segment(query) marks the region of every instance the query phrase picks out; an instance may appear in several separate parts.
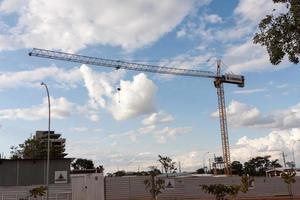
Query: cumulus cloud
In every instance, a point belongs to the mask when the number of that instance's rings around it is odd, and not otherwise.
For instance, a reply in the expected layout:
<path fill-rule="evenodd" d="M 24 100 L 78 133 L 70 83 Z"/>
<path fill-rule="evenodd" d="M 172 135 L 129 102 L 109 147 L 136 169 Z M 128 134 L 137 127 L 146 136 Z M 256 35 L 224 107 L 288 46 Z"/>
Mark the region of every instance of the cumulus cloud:
<path fill-rule="evenodd" d="M 54 79 L 59 85 L 64 86 L 71 87 L 75 87 L 77 84 L 81 79 L 81 74 L 78 68 L 74 68 L 69 70 L 62 69 L 55 66 L 52 66 L 48 67 L 43 67 L 31 70 L 27 70 L 14 72 L 0 72 L 0 90 L 22 87 L 36 87 L 36 86 L 40 87 L 41 80 L 42 81 L 43 81 L 48 78 Z"/>
<path fill-rule="evenodd" d="M 172 122 L 174 120 L 173 116 L 163 111 L 161 111 L 153 113 L 148 116 L 142 121 L 143 125 L 150 126 L 150 125 L 154 125 L 164 123 Z"/>
<path fill-rule="evenodd" d="M 155 84 L 142 73 L 133 77 L 133 81 L 129 81 L 121 80 L 125 73 L 125 70 L 117 70 L 110 72 L 97 72 L 85 65 L 83 65 L 79 68 L 74 68 L 67 70 L 55 66 L 47 67 L 43 67 L 31 70 L 12 72 L 0 72 L 0 90 L 24 87 L 41 87 L 40 84 L 42 81 L 49 80 L 49 84 L 57 85 L 65 88 L 76 87 L 83 84 L 87 90 L 89 98 L 88 102 L 84 105 L 76 105 L 76 112 L 86 116 L 92 121 L 96 122 L 100 120 L 100 116 L 99 113 L 101 109 L 105 109 L 109 111 L 116 120 L 123 120 L 140 115 L 148 114 L 154 112 L 155 112 L 155 95 L 157 88 Z M 13 109 L 7 109 L 6 111 L 13 112 L 17 111 Z M 120 87 L 120 92 L 116 89 Z"/>
<path fill-rule="evenodd" d="M 251 37 L 248 41 L 234 45 L 226 49 L 223 57 L 223 61 L 228 65 L 227 72 L 239 73 L 246 72 L 260 71 L 269 70 L 274 70 L 274 67 L 270 64 L 269 57 L 267 52 L 264 48 L 259 45 L 255 44 L 254 45 Z M 279 66 L 275 69 L 277 70 L 281 69 L 287 66 L 287 61 L 284 61 L 282 65 Z"/>
<path fill-rule="evenodd" d="M 234 12 L 239 18 L 239 20 L 249 22 L 247 23 L 252 22 L 256 24 L 264 17 L 268 14 L 273 13 L 274 8 L 277 11 L 274 13 L 279 13 L 287 11 L 284 5 L 285 4 L 274 4 L 273 1 L 265 0 L 240 0 L 238 5 L 235 9 Z"/>
<path fill-rule="evenodd" d="M 29 0 L 24 1 L 14 0 L 3 0 L 0 5 L 0 11 L 7 14 L 17 14 L 17 22 L 15 26 L 11 27 L 7 33 L 0 35 L 0 41 L 8 41 L 0 46 L 1 49 L 18 48 L 28 48 L 37 46 L 42 48 L 53 49 L 60 49 L 74 51 L 84 48 L 89 45 L 99 44 L 106 45 L 119 46 L 126 50 L 130 50 L 142 47 L 153 43 L 165 34 L 173 29 L 196 7 L 208 4 L 211 0 L 200 0 L 202 1 L 190 0 L 183 1 L 177 0 L 165 0 L 159 3 L 154 0 L 139 1 L 133 0 L 119 1 L 115 0 L 107 1 L 88 0 L 83 2 L 79 0 L 67 0 L 63 1 L 55 0 L 50 1 L 44 0 L 39 1 Z"/>
<path fill-rule="evenodd" d="M 167 127 L 164 128 L 159 130 L 154 131 L 153 134 L 156 139 L 158 143 L 165 143 L 169 140 L 173 140 L 177 138 L 175 137 L 191 132 L 191 127 L 182 127 L 172 128 L 167 126 Z"/>
<path fill-rule="evenodd" d="M 82 73 L 84 82 L 89 94 L 90 100 L 90 108 L 94 108 L 96 111 L 100 108 L 104 108 L 111 112 L 111 113 L 116 120 L 123 120 L 145 114 L 155 111 L 155 95 L 157 88 L 156 86 L 145 74 L 141 73 L 133 77 L 132 81 L 121 80 L 125 72 L 124 70 L 119 70 L 108 73 L 98 73 L 83 64 L 80 69 Z M 117 90 L 118 87 L 121 90 Z M 118 85 L 116 84 L 121 83 Z"/>
<path fill-rule="evenodd" d="M 105 166 L 105 173 L 110 172 L 114 172 L 120 170 L 133 171 L 144 170 L 148 170 L 148 166 L 152 166 L 156 164 L 156 162 L 158 166 L 157 159 L 157 153 L 151 152 L 136 152 L 124 151 L 116 149 L 110 150 L 102 148 L 100 147 L 103 146 L 100 139 L 96 139 L 92 141 L 77 141 L 79 142 L 70 141 L 67 147 L 67 151 L 70 157 L 78 157 L 78 158 L 82 157 L 92 159 L 96 165 L 100 164 Z M 84 146 L 86 148 L 81 148 Z"/>
<path fill-rule="evenodd" d="M 176 140 L 177 137 L 181 135 L 188 134 L 193 129 L 190 127 L 170 127 L 166 126 L 161 128 L 162 127 L 157 127 L 154 125 L 149 125 L 151 126 L 147 126 L 139 128 L 135 130 L 131 130 L 123 133 L 111 134 L 110 133 L 109 138 L 113 140 L 116 144 L 119 141 L 123 141 L 124 139 L 128 140 L 128 139 L 132 142 L 136 142 L 140 139 L 144 137 L 146 135 L 151 135 L 155 139 L 157 143 L 162 144 L 167 143 L 167 142 Z"/>
<path fill-rule="evenodd" d="M 204 20 L 209 23 L 215 24 L 217 23 L 221 23 L 223 21 L 221 17 L 220 16 L 216 14 L 214 14 L 206 15 L 208 14 L 204 15 Z"/>
<path fill-rule="evenodd" d="M 292 159 L 291 154 L 292 156 L 292 147 L 296 141 L 300 139 L 300 128 L 295 128 L 293 129 L 279 130 L 275 130 L 271 132 L 267 135 L 262 137 L 254 138 L 249 138 L 245 136 L 239 139 L 236 144 L 236 147 L 233 147 L 231 151 L 232 159 L 233 160 L 247 161 L 249 158 L 254 157 L 260 155 L 262 156 L 267 155 L 271 155 L 273 159 L 278 158 L 282 158 L 281 153 L 284 152 L 289 155 L 290 162 Z M 299 151 L 300 145 L 295 145 L 295 156 L 299 158 L 300 156 Z"/>
<path fill-rule="evenodd" d="M 5 109 L 0 110 L 0 118 L 3 119 L 14 119 L 33 120 L 37 120 L 41 119 L 48 118 L 48 102 L 47 98 L 44 98 L 42 104 L 28 108 Z M 51 117 L 55 119 L 61 119 L 69 117 L 73 111 L 75 107 L 75 105 L 67 100 L 67 99 L 63 97 L 57 98 L 50 97 L 51 107 Z"/>
<path fill-rule="evenodd" d="M 117 90 L 114 87 L 124 74 L 124 70 L 118 70 L 107 73 L 101 73 L 93 71 L 92 69 L 85 65 L 82 65 L 80 68 L 84 82 L 86 88 L 87 88 L 89 96 L 91 100 L 91 104 L 105 108 L 107 105 L 107 101 L 104 97 L 112 97 L 114 92 Z"/>
<path fill-rule="evenodd" d="M 147 114 L 155 111 L 155 95 L 157 90 L 157 86 L 149 79 L 148 79 L 146 75 L 141 73 L 135 76 L 134 76 L 132 81 L 128 81 L 120 80 L 120 86 L 121 90 L 117 93 L 114 94 L 112 103 L 108 108 L 111 112 L 113 116 L 116 120 L 122 120 L 144 114 Z"/>
<path fill-rule="evenodd" d="M 295 141 L 300 139 L 300 129 L 295 129 L 279 130 L 273 131 L 266 135 L 261 137 L 251 138 L 244 136 L 239 139 L 231 148 L 231 161 L 238 160 L 243 163 L 253 157 L 259 156 L 272 155 L 271 159 L 279 159 L 280 163 L 282 163 L 282 150 L 288 155 L 287 161 L 292 161 L 292 145 L 294 145 L 296 161 L 300 159 L 300 143 Z M 72 157 L 85 157 L 93 160 L 97 163 L 105 165 L 106 172 L 113 172 L 122 169 L 129 171 L 135 171 L 139 168 L 142 170 L 147 170 L 147 167 L 155 164 L 160 165 L 157 162 L 157 152 L 126 152 L 115 149 L 112 151 L 108 151 L 107 149 L 95 148 L 101 146 L 101 141 L 97 139 L 96 140 L 71 142 L 67 147 L 67 150 Z M 173 152 L 169 152 L 169 156 L 177 163 L 180 161 L 182 170 L 187 171 L 193 171 L 201 167 L 202 167 L 203 161 L 208 165 L 208 160 L 213 158 L 213 154 L 221 155 L 221 152 L 207 153 L 207 150 L 201 150 L 195 149 L 184 152 L 176 152 L 176 156 Z M 87 148 L 82 148 L 83 145 Z"/>
<path fill-rule="evenodd" d="M 226 109 L 229 124 L 233 127 L 239 127 L 262 128 L 270 128 L 279 129 L 296 128 L 300 128 L 300 103 L 283 110 L 279 110 L 271 113 L 272 114 L 263 115 L 259 109 L 253 106 L 248 105 L 237 101 L 232 101 Z M 218 117 L 218 112 L 215 112 L 210 115 L 216 118 Z"/>

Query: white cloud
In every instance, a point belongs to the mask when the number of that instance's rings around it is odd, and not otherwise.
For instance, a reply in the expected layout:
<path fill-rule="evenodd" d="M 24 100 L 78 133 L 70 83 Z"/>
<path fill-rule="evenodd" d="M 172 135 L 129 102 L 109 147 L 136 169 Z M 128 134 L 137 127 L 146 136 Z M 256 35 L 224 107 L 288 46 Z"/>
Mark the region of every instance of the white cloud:
<path fill-rule="evenodd" d="M 10 72 L 0 72 L 0 90 L 12 88 L 25 87 L 41 87 L 40 85 L 41 81 L 45 81 L 45 79 L 50 78 L 55 80 L 59 85 L 64 86 L 71 87 L 75 87 L 77 83 L 81 80 L 81 75 L 79 69 L 75 68 L 68 70 L 67 70 L 53 66 L 49 67 L 43 67 L 31 70 L 24 71 Z"/>
<path fill-rule="evenodd" d="M 213 68 L 212 73 L 214 73 L 215 69 L 211 66 L 211 63 L 207 62 L 212 56 L 213 58 L 213 54 L 207 53 L 203 55 L 198 55 L 194 56 L 186 54 L 181 54 L 172 58 L 168 59 L 163 59 L 159 62 L 159 66 L 164 66 L 174 68 L 188 69 L 203 70 L 203 74 L 213 75 L 214 74 L 207 73 L 206 73 L 209 67 L 209 69 Z M 175 77 L 172 75 L 167 74 L 163 74 L 158 76 L 164 80 L 170 80 Z"/>
<path fill-rule="evenodd" d="M 154 125 L 164 123 L 172 122 L 174 120 L 173 116 L 163 111 L 161 111 L 153 113 L 148 116 L 142 121 L 143 125 L 149 126 L 150 125 Z"/>
<path fill-rule="evenodd" d="M 110 134 L 109 137 L 110 139 L 117 140 L 122 140 L 126 139 L 125 140 L 129 139 L 132 142 L 137 142 L 137 138 L 139 133 L 138 133 L 135 131 L 129 131 L 124 133 L 118 134 Z"/>
<path fill-rule="evenodd" d="M 159 166 L 157 159 L 158 152 L 153 151 L 139 152 L 125 151 L 114 149 L 115 150 L 110 150 L 98 148 L 102 145 L 100 139 L 93 139 L 95 140 L 72 142 L 70 142 L 67 147 L 70 156 L 75 157 L 82 157 L 92 159 L 99 164 L 103 164 L 105 168 L 105 172 L 112 172 L 123 169 L 127 171 L 137 171 L 138 167 L 141 170 L 147 170 L 147 166 L 155 165 Z M 300 139 L 300 129 L 289 129 L 287 130 L 273 131 L 265 136 L 254 138 L 250 138 L 245 136 L 240 138 L 235 145 L 231 147 L 231 161 L 238 160 L 243 163 L 253 157 L 259 156 L 272 155 L 271 159 L 279 159 L 282 164 L 282 151 L 284 151 L 287 156 L 287 161 L 292 161 L 292 145 L 295 141 Z M 208 166 L 208 160 L 213 158 L 213 153 L 207 153 L 207 150 L 201 150 L 196 149 L 185 152 L 169 152 L 168 156 L 169 156 L 176 162 L 178 168 L 178 163 L 180 160 L 182 171 L 193 171 L 203 166 L 203 161 L 205 161 Z M 297 164 L 299 165 L 300 155 L 300 143 L 298 142 L 294 145 Z M 217 155 L 221 155 L 221 152 L 213 152 Z M 81 147 L 85 146 L 85 148 Z"/>
<path fill-rule="evenodd" d="M 267 115 L 263 115 L 258 108 L 236 101 L 232 101 L 226 109 L 229 124 L 233 127 L 239 127 L 262 128 L 270 128 L 279 129 L 296 128 L 300 128 L 300 103 L 283 110 L 279 110 Z M 217 118 L 218 118 L 218 112 L 214 112 L 211 116 Z"/>
<path fill-rule="evenodd" d="M 154 125 L 149 125 L 151 126 L 147 126 L 139 128 L 135 130 L 131 130 L 123 133 L 114 134 L 110 134 L 109 137 L 111 139 L 115 142 L 126 140 L 128 140 L 128 139 L 132 142 L 137 142 L 139 138 L 141 138 L 145 136 L 146 135 L 152 135 L 156 141 L 156 142 L 161 144 L 166 143 L 171 140 L 176 140 L 177 137 L 181 135 L 188 134 L 193 129 L 190 127 L 176 127 L 176 128 L 165 126 L 167 127 L 159 128 Z"/>
<path fill-rule="evenodd" d="M 274 4 L 273 1 L 265 0 L 240 0 L 238 5 L 234 11 L 234 12 L 239 18 L 239 20 L 249 22 L 253 22 L 254 24 L 258 24 L 260 20 L 268 14 L 269 14 L 273 13 L 273 9 L 277 9 L 275 13 L 282 12 L 284 12 L 286 9 L 283 4 Z"/>
<path fill-rule="evenodd" d="M 148 134 L 152 132 L 156 129 L 156 125 L 149 125 L 151 126 L 147 126 L 139 128 L 138 131 L 140 134 Z"/>
<path fill-rule="evenodd" d="M 13 0 L 3 0 L 0 5 L 0 11 L 10 14 L 14 11 L 18 17 L 18 21 L 16 25 L 10 29 L 7 33 L 0 36 L 0 41 L 7 41 L 5 44 L 1 43 L 0 49 L 10 49 L 12 46 L 16 48 L 24 48 L 37 47 L 51 49 L 59 49 L 75 51 L 84 48 L 89 45 L 101 44 L 106 45 L 119 46 L 126 50 L 130 50 L 143 47 L 156 41 L 165 34 L 172 30 L 196 7 L 208 4 L 211 0 L 200 0 L 202 1 L 190 0 L 183 1 L 177 0 L 165 0 L 159 3 L 155 0 L 148 0 L 144 1 L 130 0 L 119 1 L 115 0 L 105 1 L 89 0 L 85 1 L 77 0 L 67 0 L 63 1 L 55 0 L 50 1 L 44 0 L 37 1 L 31 0 L 23 1 Z"/>
<path fill-rule="evenodd" d="M 0 5 L 0 11 L 7 13 L 10 13 L 19 11 L 29 2 L 26 0 L 8 0 L 10 1 L 6 0 L 8 1 L 2 1 Z"/>
<path fill-rule="evenodd" d="M 267 91 L 267 88 L 257 88 L 255 89 L 242 89 L 234 91 L 232 92 L 235 94 L 250 94 L 263 92 Z"/>
<path fill-rule="evenodd" d="M 158 143 L 165 143 L 169 140 L 174 140 L 177 136 L 189 133 L 190 131 L 191 133 L 191 127 L 180 127 L 174 128 L 166 127 L 162 129 L 154 131 L 153 134 L 156 139 Z"/>
<path fill-rule="evenodd" d="M 288 84 L 282 84 L 277 86 L 275 86 L 279 89 L 283 89 L 288 87 L 290 85 Z"/>
<path fill-rule="evenodd" d="M 254 32 L 257 28 L 259 23 L 262 18 L 269 14 L 274 14 L 283 12 L 287 9 L 281 4 L 275 4 L 271 1 L 267 0 L 240 0 L 238 5 L 234 11 L 234 26 L 216 31 L 216 39 L 223 41 L 228 41 L 241 39 L 247 36 L 252 36 Z M 273 9 L 277 9 L 274 13 Z"/>
<path fill-rule="evenodd" d="M 220 41 L 224 43 L 230 41 L 236 42 L 236 44 L 225 49 L 225 54 L 223 57 L 224 62 L 229 66 L 230 66 L 228 70 L 235 73 L 250 72 L 263 71 L 269 69 L 275 70 L 270 63 L 268 54 L 265 48 L 260 45 L 254 44 L 252 40 L 255 32 L 258 32 L 258 24 L 262 18 L 269 14 L 273 14 L 275 15 L 286 11 L 284 4 L 274 4 L 273 1 L 265 0 L 240 0 L 238 5 L 234 11 L 234 25 L 226 28 L 215 31 L 215 38 Z M 287 66 L 286 59 L 281 65 L 276 67 L 276 70 Z M 275 7 L 276 11 L 272 12 Z"/>
<path fill-rule="evenodd" d="M 76 106 L 77 112 L 88 117 L 92 121 L 96 122 L 100 120 L 99 112 L 101 108 L 109 111 L 116 120 L 124 120 L 133 117 L 150 113 L 155 111 L 155 99 L 154 99 L 157 88 L 153 82 L 144 74 L 139 74 L 133 77 L 133 82 L 120 80 L 125 75 L 125 70 L 117 70 L 107 73 L 100 73 L 93 70 L 89 67 L 83 64 L 80 68 L 75 68 L 67 70 L 53 66 L 39 68 L 32 70 L 12 72 L 0 72 L 0 90 L 24 87 L 36 87 L 41 88 L 40 83 L 49 79 L 49 84 L 57 85 L 64 88 L 75 87 L 83 83 L 88 92 L 89 100 L 86 105 Z M 121 91 L 116 90 L 121 86 Z M 11 111 L 9 108 L 7 111 Z"/>
<path fill-rule="evenodd" d="M 72 157 L 92 159 L 96 165 L 104 165 L 105 173 L 111 172 L 115 172 L 119 170 L 134 171 L 139 171 L 148 170 L 148 166 L 158 165 L 157 158 L 157 154 L 153 152 L 139 152 L 137 153 L 128 151 L 116 150 L 118 149 L 109 150 L 101 148 L 94 148 L 103 145 L 98 139 L 92 141 L 88 141 L 70 142 L 67 148 L 67 152 L 69 152 L 69 156 Z M 81 147 L 85 146 L 85 148 Z"/>
<path fill-rule="evenodd" d="M 28 108 L 5 109 L 0 110 L 0 118 L 3 119 L 15 119 L 32 120 L 36 120 L 48 118 L 48 102 L 47 98 L 44 98 L 42 104 Z M 51 118 L 57 119 L 61 119 L 69 117 L 74 110 L 75 106 L 74 104 L 70 102 L 65 98 L 64 97 L 56 98 L 56 99 L 52 97 L 50 98 L 51 106 Z"/>
<path fill-rule="evenodd" d="M 223 61 L 230 67 L 226 70 L 235 73 L 247 72 L 252 71 L 260 71 L 268 69 L 272 69 L 272 67 L 269 61 L 268 56 L 268 55 L 265 49 L 259 45 L 253 44 L 252 40 L 250 38 L 250 40 L 244 43 L 227 48 L 223 57 Z"/>
<path fill-rule="evenodd" d="M 107 107 L 107 101 L 104 97 L 112 97 L 117 88 L 115 87 L 114 87 L 124 74 L 124 70 L 116 70 L 109 73 L 99 73 L 94 71 L 86 65 L 82 65 L 80 68 L 84 82 L 86 88 L 87 88 L 88 92 L 91 102 L 91 104 L 95 106 L 99 106 L 103 108 Z"/>
<path fill-rule="evenodd" d="M 77 126 L 79 127 L 74 127 L 70 128 L 70 131 L 75 132 L 82 132 L 86 133 L 97 132 L 101 132 L 102 130 L 102 129 L 88 128 L 90 127 L 81 126 Z"/>
<path fill-rule="evenodd" d="M 214 24 L 218 23 L 222 23 L 223 20 L 222 19 L 219 15 L 215 14 L 206 15 L 208 14 L 204 15 L 204 19 L 206 22 Z"/>
<path fill-rule="evenodd" d="M 135 76 L 134 76 L 132 81 L 128 81 L 120 80 L 120 86 L 121 90 L 113 96 L 111 104 L 108 109 L 110 110 L 113 116 L 117 120 L 122 120 L 126 119 L 140 115 L 147 114 L 155 111 L 155 95 L 157 90 L 157 86 L 149 79 L 148 79 L 146 75 L 141 73 Z"/>
<path fill-rule="evenodd" d="M 272 132 L 265 136 L 257 138 L 249 138 L 245 136 L 239 139 L 236 144 L 237 146 L 232 148 L 231 154 L 233 155 L 231 160 L 235 160 L 246 161 L 252 157 L 268 155 L 272 155 L 272 159 L 281 159 L 282 157 L 281 153 L 284 152 L 288 155 L 288 160 L 292 162 L 292 146 L 295 141 L 300 139 L 300 128 L 294 128 L 296 129 L 276 130 L 272 131 Z M 295 145 L 295 152 L 296 160 L 299 160 L 300 156 L 299 149 L 300 149 L 300 145 Z"/>

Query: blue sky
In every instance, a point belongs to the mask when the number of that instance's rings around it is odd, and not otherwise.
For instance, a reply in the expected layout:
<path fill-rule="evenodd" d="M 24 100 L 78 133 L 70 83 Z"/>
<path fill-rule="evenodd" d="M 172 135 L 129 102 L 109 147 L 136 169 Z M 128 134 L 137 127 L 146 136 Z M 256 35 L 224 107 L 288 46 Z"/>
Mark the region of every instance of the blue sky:
<path fill-rule="evenodd" d="M 286 152 L 288 161 L 292 160 L 292 147 L 295 141 L 300 139 L 299 65 L 293 65 L 284 60 L 280 65 L 275 67 L 270 64 L 265 49 L 252 43 L 252 39 L 261 18 L 272 11 L 274 6 L 270 0 L 229 0 L 225 3 L 217 0 L 165 0 L 158 3 L 154 0 L 139 1 L 131 0 L 120 1 L 72 0 L 59 1 L 33 0 L 1 0 L 0 7 L 0 151 L 9 157 L 9 147 L 21 143 L 37 130 L 47 130 L 47 102 L 45 89 L 39 85 L 43 80 L 49 87 L 52 105 L 52 129 L 67 138 L 67 152 L 70 157 L 79 157 L 92 159 L 97 164 L 102 164 L 107 171 L 145 169 L 151 165 L 157 165 L 157 154 L 168 155 L 181 165 L 183 170 L 195 170 L 215 154 L 221 156 L 221 141 L 217 108 L 217 95 L 211 79 L 161 75 L 119 70 L 115 71 L 108 68 L 29 57 L 28 53 L 33 47 L 57 50 L 99 57 L 154 64 L 164 66 L 212 71 L 216 71 L 216 58 L 222 59 L 223 72 L 242 74 L 246 77 L 245 88 L 239 88 L 234 85 L 225 84 L 225 90 L 231 151 L 231 160 L 245 161 L 253 156 L 270 154 L 281 161 L 280 151 Z M 294 144 L 297 163 L 300 166 L 300 141 Z M 286 8 L 276 5 L 276 12 L 284 12 Z"/>

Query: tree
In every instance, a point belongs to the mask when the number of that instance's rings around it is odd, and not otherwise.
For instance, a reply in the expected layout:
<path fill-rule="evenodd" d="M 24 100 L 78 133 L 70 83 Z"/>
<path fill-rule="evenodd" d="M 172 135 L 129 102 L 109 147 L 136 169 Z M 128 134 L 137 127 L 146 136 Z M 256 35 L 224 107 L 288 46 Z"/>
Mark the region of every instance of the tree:
<path fill-rule="evenodd" d="M 248 175 L 243 175 L 241 178 L 241 184 L 240 191 L 244 193 L 247 193 L 249 188 L 250 187 L 252 186 L 254 181 L 253 177 L 251 177 Z"/>
<path fill-rule="evenodd" d="M 10 154 L 10 159 L 21 159 L 22 157 L 22 153 L 18 146 L 11 146 L 10 148 L 10 152 L 11 156 Z"/>
<path fill-rule="evenodd" d="M 200 185 L 203 191 L 206 193 L 214 195 L 216 200 L 225 200 L 227 199 L 226 196 L 235 197 L 238 193 L 240 189 L 240 186 L 238 185 L 231 185 L 229 186 L 221 184 L 212 184 L 210 185 Z"/>
<path fill-rule="evenodd" d="M 293 198 L 292 184 L 296 182 L 295 175 L 296 177 L 296 172 L 294 171 L 290 171 L 286 172 L 283 172 L 281 175 L 281 177 L 287 185 L 288 192 L 291 198 L 292 200 Z"/>
<path fill-rule="evenodd" d="M 291 168 L 295 168 L 295 163 L 292 161 L 288 161 L 290 162 L 286 162 L 286 165 Z"/>
<path fill-rule="evenodd" d="M 72 165 L 73 169 L 80 170 L 91 169 L 95 169 L 93 161 L 91 160 L 79 158 L 77 159 L 73 162 L 72 161 L 71 167 Z"/>
<path fill-rule="evenodd" d="M 103 165 L 98 165 L 100 166 L 96 167 L 96 172 L 99 173 L 103 173 L 104 172 L 104 168 Z"/>
<path fill-rule="evenodd" d="M 205 172 L 204 168 L 200 168 L 196 170 L 196 173 L 199 174 L 205 174 Z"/>
<path fill-rule="evenodd" d="M 159 170 L 154 166 L 149 166 L 150 170 L 149 172 L 150 176 L 149 178 L 144 180 L 145 188 L 145 189 L 149 191 L 153 200 L 156 200 L 158 196 L 164 189 L 164 180 L 160 179 L 157 179 L 157 175 L 161 174 L 160 170 Z"/>
<path fill-rule="evenodd" d="M 286 13 L 282 13 L 278 16 L 273 14 L 267 15 L 259 24 L 260 33 L 256 33 L 253 39 L 254 43 L 259 44 L 266 47 L 270 58 L 270 62 L 274 65 L 276 65 L 280 63 L 286 54 L 288 57 L 289 61 L 295 64 L 299 63 L 300 53 L 300 0 L 273 0 L 274 3 L 280 3 L 285 4 L 288 10 Z"/>
<path fill-rule="evenodd" d="M 119 177 L 127 175 L 126 174 L 125 170 L 120 170 L 116 172 L 112 175 L 118 177 Z"/>
<path fill-rule="evenodd" d="M 243 165 L 238 161 L 234 161 L 231 163 L 231 167 L 232 173 L 233 175 L 237 175 L 241 176 L 243 173 Z"/>
<path fill-rule="evenodd" d="M 11 149 L 10 154 L 11 154 L 10 158 L 13 159 L 46 159 L 47 155 L 47 149 L 45 146 L 45 142 L 44 142 L 40 139 L 33 138 L 29 138 L 24 141 L 24 143 L 20 144 L 17 146 L 13 146 L 9 149 Z M 59 146 L 55 146 L 55 147 L 50 148 L 50 157 L 51 159 L 60 158 L 64 158 L 66 154 L 64 148 Z"/>
<path fill-rule="evenodd" d="M 176 172 L 177 168 L 175 166 L 176 162 L 172 162 L 172 159 L 170 157 L 166 156 L 164 157 L 160 155 L 158 155 L 159 159 L 160 160 L 158 160 L 164 169 L 164 170 L 167 175 L 168 178 L 168 173 L 172 173 Z"/>
<path fill-rule="evenodd" d="M 33 199 L 29 197 L 31 197 L 36 198 L 44 196 L 46 194 L 47 188 L 44 186 L 38 186 L 40 187 L 31 188 L 33 189 L 29 190 L 29 195 L 28 195 L 24 198 L 19 199 L 22 200 L 24 200 Z"/>
<path fill-rule="evenodd" d="M 254 158 L 253 158 L 248 161 L 244 163 L 244 170 L 245 174 L 247 174 L 251 176 L 265 176 L 267 170 L 271 168 L 277 167 L 281 167 L 282 166 L 278 163 L 278 159 L 271 161 L 270 158 L 272 156 L 258 156 Z"/>

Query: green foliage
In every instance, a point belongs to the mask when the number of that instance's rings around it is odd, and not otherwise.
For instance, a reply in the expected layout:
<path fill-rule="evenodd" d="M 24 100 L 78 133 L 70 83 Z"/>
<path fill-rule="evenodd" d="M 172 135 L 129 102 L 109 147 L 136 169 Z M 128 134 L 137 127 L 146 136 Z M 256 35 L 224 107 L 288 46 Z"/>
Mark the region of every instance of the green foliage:
<path fill-rule="evenodd" d="M 29 195 L 27 197 L 19 199 L 21 200 L 25 200 L 32 199 L 29 197 L 31 197 L 35 198 L 44 196 L 46 194 L 47 188 L 44 186 L 38 186 L 40 187 L 31 188 L 33 189 L 29 190 Z"/>
<path fill-rule="evenodd" d="M 237 175 L 241 176 L 243 173 L 243 165 L 238 161 L 234 161 L 231 163 L 231 167 L 232 173 L 233 175 Z"/>
<path fill-rule="evenodd" d="M 29 191 L 30 195 L 30 196 L 35 198 L 39 196 L 43 196 L 46 194 L 47 188 L 45 186 L 42 186 L 34 188 Z"/>
<path fill-rule="evenodd" d="M 148 178 L 144 180 L 145 188 L 145 189 L 149 191 L 152 197 L 152 199 L 157 199 L 157 196 L 165 189 L 164 184 L 164 180 L 160 179 L 157 179 L 157 174 L 158 176 L 161 172 L 156 167 L 152 166 L 148 168 L 150 168 L 149 174 L 150 174 L 149 178 Z"/>
<path fill-rule="evenodd" d="M 259 24 L 260 33 L 256 33 L 253 39 L 254 42 L 266 47 L 270 58 L 270 62 L 274 65 L 276 65 L 280 63 L 286 54 L 288 57 L 289 61 L 295 64 L 299 63 L 300 51 L 300 0 L 273 0 L 274 3 L 281 3 L 285 4 L 288 10 L 286 13 L 282 13 L 278 16 L 271 14 L 266 16 Z"/>
<path fill-rule="evenodd" d="M 292 188 L 292 184 L 296 182 L 295 175 L 296 177 L 296 172 L 294 171 L 286 171 L 288 172 L 283 172 L 281 175 L 281 177 L 287 185 L 288 192 L 291 197 L 292 200 L 293 193 Z"/>
<path fill-rule="evenodd" d="M 13 159 L 46 159 L 47 155 L 47 146 L 44 145 L 48 144 L 42 141 L 43 140 L 32 138 L 30 138 L 26 140 L 25 139 L 24 143 L 17 145 L 19 146 L 14 146 L 10 147 L 10 154 L 11 154 L 10 158 Z M 55 148 L 50 148 L 50 158 L 63 158 L 65 155 L 63 147 L 55 146 Z"/>
<path fill-rule="evenodd" d="M 216 200 L 225 200 L 227 199 L 226 196 L 232 197 L 236 197 L 240 189 L 240 186 L 238 185 L 231 185 L 229 186 L 221 184 L 213 184 L 209 185 L 200 185 L 202 189 L 204 192 L 209 194 L 214 195 Z"/>
<path fill-rule="evenodd" d="M 253 158 L 248 161 L 244 163 L 244 173 L 249 175 L 252 176 L 265 176 L 266 174 L 266 170 L 268 170 L 270 168 L 280 167 L 282 166 L 278 163 L 278 159 L 271 161 L 270 162 L 270 157 L 272 156 L 268 156 L 260 157 L 262 156 L 258 156 L 254 158 Z"/>
<path fill-rule="evenodd" d="M 112 175 L 118 177 L 125 176 L 126 174 L 127 173 L 123 170 L 121 170 L 116 172 Z"/>
<path fill-rule="evenodd" d="M 104 172 L 104 168 L 103 165 L 98 165 L 100 166 L 96 167 L 97 173 L 103 173 Z"/>
<path fill-rule="evenodd" d="M 172 159 L 170 157 L 166 156 L 164 157 L 160 155 L 158 155 L 159 159 L 160 160 L 158 160 L 164 169 L 165 170 L 165 174 L 166 172 L 168 177 L 168 173 L 172 173 L 176 172 L 177 169 L 175 165 L 176 163 L 177 162 L 172 162 Z"/>
<path fill-rule="evenodd" d="M 199 174 L 205 174 L 205 172 L 204 168 L 200 168 L 196 170 L 196 173 Z"/>
<path fill-rule="evenodd" d="M 15 146 L 11 146 L 10 149 L 10 155 L 11 153 L 10 159 L 21 159 L 22 157 L 22 151 L 18 148 L 20 147 Z"/>
<path fill-rule="evenodd" d="M 80 170 L 91 169 L 95 169 L 93 161 L 91 160 L 79 158 L 77 159 L 70 165 L 74 168 L 72 169 Z"/>
<path fill-rule="evenodd" d="M 244 193 L 247 193 L 250 186 L 252 186 L 253 182 L 254 182 L 254 178 L 247 175 L 243 175 L 241 178 L 241 180 L 240 191 Z"/>

